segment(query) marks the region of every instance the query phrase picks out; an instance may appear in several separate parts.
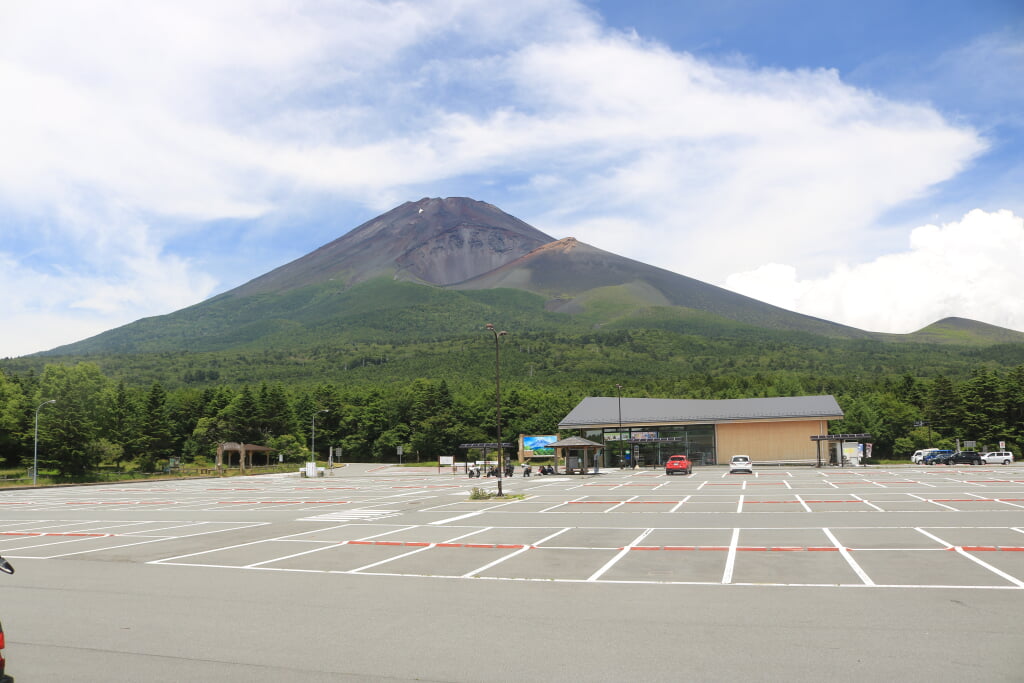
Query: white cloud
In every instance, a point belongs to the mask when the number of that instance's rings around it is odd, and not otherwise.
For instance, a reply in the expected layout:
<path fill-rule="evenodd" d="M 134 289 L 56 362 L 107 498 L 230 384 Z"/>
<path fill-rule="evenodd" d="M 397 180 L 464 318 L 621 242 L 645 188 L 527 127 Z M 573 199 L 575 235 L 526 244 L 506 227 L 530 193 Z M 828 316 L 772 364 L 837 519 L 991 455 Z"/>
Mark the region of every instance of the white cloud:
<path fill-rule="evenodd" d="M 4 283 L 26 292 L 21 308 L 0 313 L 78 320 L 82 310 L 111 325 L 193 303 L 217 286 L 192 264 L 217 220 L 253 221 L 271 215 L 280 240 L 293 243 L 310 196 L 385 210 L 444 186 L 491 187 L 499 196 L 482 196 L 556 236 L 573 235 L 596 246 L 715 283 L 770 261 L 828 269 L 838 252 L 868 259 L 884 251 L 865 235 L 881 215 L 956 175 L 987 146 L 975 130 L 946 121 L 928 106 L 899 103 L 849 86 L 832 70 L 782 71 L 715 64 L 630 35 L 608 31 L 584 4 L 570 0 L 524 0 L 506 5 L 485 0 L 426 0 L 419 2 L 240 0 L 174 2 L 20 0 L 0 8 L 0 92 L 7 94 L 0 118 L 0 208 L 23 218 L 0 236 L 0 251 L 19 264 Z M 24 261 L 23 251 L 53 259 L 48 268 Z M 74 244 L 62 257 L 54 244 Z M 57 297 L 37 295 L 44 283 Z M 34 351 L 54 345 L 41 337 Z"/>
<path fill-rule="evenodd" d="M 1008 211 L 973 210 L 954 223 L 921 226 L 912 231 L 907 250 L 882 256 L 870 262 L 838 266 L 825 277 L 802 279 L 794 265 L 774 263 L 727 277 L 726 286 L 732 290 L 788 309 L 869 330 L 906 334 L 946 317 L 964 317 L 1024 332 L 1024 312 L 1019 293 L 1024 290 L 1024 219 Z"/>

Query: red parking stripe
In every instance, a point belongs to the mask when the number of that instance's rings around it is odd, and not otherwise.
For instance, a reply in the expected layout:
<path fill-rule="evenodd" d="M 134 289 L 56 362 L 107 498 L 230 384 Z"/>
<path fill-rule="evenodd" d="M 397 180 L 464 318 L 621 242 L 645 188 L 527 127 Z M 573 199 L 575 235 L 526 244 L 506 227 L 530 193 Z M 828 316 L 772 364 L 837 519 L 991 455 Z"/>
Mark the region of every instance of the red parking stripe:
<path fill-rule="evenodd" d="M 1012 547 L 1000 546 L 999 550 L 1004 551 L 1024 551 L 1024 547 Z"/>
<path fill-rule="evenodd" d="M 698 549 L 696 546 L 666 546 L 662 549 L 666 550 L 685 551 L 690 551 Z"/>
<path fill-rule="evenodd" d="M 962 549 L 966 551 L 995 551 L 998 549 L 994 546 L 962 546 Z"/>
<path fill-rule="evenodd" d="M 660 550 L 662 546 L 633 546 L 629 548 L 632 550 Z"/>
<path fill-rule="evenodd" d="M 858 500 L 806 500 L 803 502 L 810 503 L 862 503 L 866 501 Z"/>
<path fill-rule="evenodd" d="M 831 547 L 808 547 L 806 551 L 813 552 L 825 552 L 834 551 L 838 552 L 839 548 L 829 546 Z M 851 549 L 847 549 L 848 551 Z"/>

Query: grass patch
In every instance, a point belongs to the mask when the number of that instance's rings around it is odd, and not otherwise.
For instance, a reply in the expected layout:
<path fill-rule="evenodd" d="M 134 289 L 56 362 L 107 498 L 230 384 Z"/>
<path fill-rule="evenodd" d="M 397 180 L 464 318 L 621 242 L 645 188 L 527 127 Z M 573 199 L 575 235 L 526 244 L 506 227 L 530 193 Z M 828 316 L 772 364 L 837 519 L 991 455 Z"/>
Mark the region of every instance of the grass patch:
<path fill-rule="evenodd" d="M 495 491 L 490 491 L 477 487 L 471 488 L 469 499 L 472 500 L 490 500 L 488 499 L 498 498 L 514 500 L 522 500 L 526 498 L 526 494 L 506 494 L 500 495 Z"/>

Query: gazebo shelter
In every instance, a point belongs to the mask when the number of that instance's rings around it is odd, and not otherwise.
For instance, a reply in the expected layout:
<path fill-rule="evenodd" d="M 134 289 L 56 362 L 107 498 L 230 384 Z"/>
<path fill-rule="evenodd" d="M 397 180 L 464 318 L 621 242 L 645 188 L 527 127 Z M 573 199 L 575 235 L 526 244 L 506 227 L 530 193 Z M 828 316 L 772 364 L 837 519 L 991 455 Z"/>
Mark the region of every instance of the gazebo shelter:
<path fill-rule="evenodd" d="M 554 442 L 547 446 L 555 450 L 555 464 L 556 472 L 559 459 L 563 459 L 566 474 L 571 474 L 578 470 L 580 474 L 585 473 L 589 467 L 596 467 L 597 459 L 597 452 L 604 448 L 604 444 L 595 442 L 582 437 L 574 436 Z"/>
<path fill-rule="evenodd" d="M 241 470 L 251 469 L 253 466 L 253 454 L 259 452 L 264 453 L 266 458 L 265 464 L 270 465 L 270 453 L 273 449 L 269 447 L 252 444 L 248 444 L 233 442 L 225 442 L 218 445 L 216 457 L 216 466 L 219 472 L 224 466 L 224 454 L 228 452 L 227 464 L 228 468 L 232 466 L 232 458 L 229 453 L 236 452 L 239 454 L 238 462 Z"/>

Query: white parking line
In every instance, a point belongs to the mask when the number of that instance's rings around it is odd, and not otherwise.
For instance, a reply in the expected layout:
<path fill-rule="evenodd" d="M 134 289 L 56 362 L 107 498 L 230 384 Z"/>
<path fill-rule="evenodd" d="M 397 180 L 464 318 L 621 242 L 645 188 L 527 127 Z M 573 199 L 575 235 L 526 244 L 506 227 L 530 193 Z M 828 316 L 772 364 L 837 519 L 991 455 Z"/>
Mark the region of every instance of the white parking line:
<path fill-rule="evenodd" d="M 909 493 L 906 495 L 908 495 L 922 502 L 928 502 L 952 511 L 961 512 L 958 508 L 941 503 L 934 500 L 924 498 L 915 494 Z"/>
<path fill-rule="evenodd" d="M 985 562 L 966 551 L 960 546 L 952 545 L 936 536 L 921 529 L 917 530 L 930 537 L 955 551 L 962 556 L 1019 587 L 1024 589 L 1024 582 L 993 566 Z"/>
<path fill-rule="evenodd" d="M 736 551 L 740 530 L 739 528 L 734 528 L 731 538 L 722 579 L 721 584 L 731 584 L 735 565 Z"/>
<path fill-rule="evenodd" d="M 543 538 L 529 545 L 525 545 L 521 548 L 507 555 L 497 559 L 481 567 L 463 575 L 459 578 L 470 578 L 497 565 L 522 553 L 532 549 L 536 546 L 549 540 L 563 533 L 570 528 L 566 527 Z"/>
<path fill-rule="evenodd" d="M 445 524 L 451 522 L 474 517 L 480 515 L 485 511 L 476 511 L 470 513 L 461 515 L 454 517 L 448 518 L 429 523 L 432 525 L 438 525 Z"/>
<path fill-rule="evenodd" d="M 655 530 L 649 528 L 643 532 L 630 543 L 624 547 L 610 560 L 587 579 L 586 582 L 593 582 L 598 580 L 602 575 L 619 561 L 623 557 L 630 552 L 631 548 L 637 545 L 648 535 Z"/>
<path fill-rule="evenodd" d="M 880 512 L 884 512 L 884 509 L 866 500 L 860 496 L 851 493 L 850 496 L 855 499 L 862 502 Z"/>
<path fill-rule="evenodd" d="M 606 513 L 610 512 L 625 504 L 627 502 L 634 500 L 639 497 L 635 495 L 625 500 L 627 501 L 622 501 L 604 511 Z"/>
<path fill-rule="evenodd" d="M 832 543 L 847 562 L 852 569 L 866 586 L 874 586 L 875 584 L 867 574 L 854 559 L 849 552 L 838 540 L 834 535 L 831 530 L 823 527 L 823 531 Z"/>
<path fill-rule="evenodd" d="M 674 512 L 678 510 L 682 505 L 692 498 L 692 495 L 687 495 L 674 506 L 669 512 Z"/>

